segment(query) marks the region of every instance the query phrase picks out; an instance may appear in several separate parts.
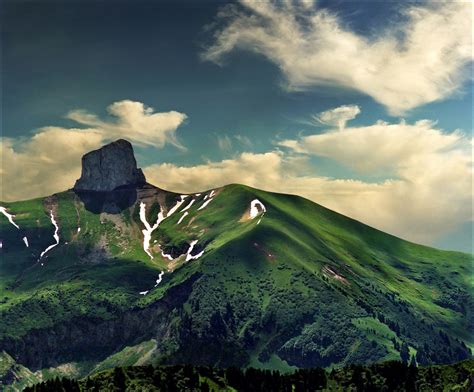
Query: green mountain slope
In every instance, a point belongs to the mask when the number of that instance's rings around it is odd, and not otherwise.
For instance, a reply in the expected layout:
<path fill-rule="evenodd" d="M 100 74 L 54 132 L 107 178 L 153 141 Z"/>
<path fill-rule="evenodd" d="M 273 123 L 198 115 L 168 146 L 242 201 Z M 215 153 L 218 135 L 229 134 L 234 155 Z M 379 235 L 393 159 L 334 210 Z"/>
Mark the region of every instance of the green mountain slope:
<path fill-rule="evenodd" d="M 147 184 L 138 188 L 125 188 L 106 193 L 68 191 L 45 198 L 1 204 L 12 217 L 14 226 L 4 214 L 0 215 L 0 347 L 19 364 L 38 374 L 67 374 L 75 377 L 122 364 L 169 363 L 251 366 L 283 370 L 299 367 L 329 367 L 413 357 L 420 363 L 450 363 L 470 357 L 472 314 L 472 255 L 443 251 L 411 243 L 371 228 L 300 197 L 266 192 L 239 185 L 232 185 L 195 195 L 180 195 L 164 191 Z M 160 213 L 166 217 L 149 235 L 149 249 L 143 241 L 147 234 L 143 211 L 150 230 L 155 225 Z M 55 223 L 60 242 L 41 257 L 41 253 L 55 243 Z"/>

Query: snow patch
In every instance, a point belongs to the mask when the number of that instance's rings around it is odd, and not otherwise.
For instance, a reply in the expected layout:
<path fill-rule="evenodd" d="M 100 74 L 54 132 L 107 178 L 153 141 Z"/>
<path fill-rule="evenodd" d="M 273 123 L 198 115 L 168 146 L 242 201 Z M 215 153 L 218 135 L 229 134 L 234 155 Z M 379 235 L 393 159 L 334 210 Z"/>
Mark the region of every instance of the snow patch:
<path fill-rule="evenodd" d="M 198 211 L 204 209 L 213 199 L 214 198 L 210 198 L 202 204 L 201 207 L 198 208 Z"/>
<path fill-rule="evenodd" d="M 59 244 L 59 227 L 56 221 L 52 209 L 50 212 L 50 217 L 51 221 L 55 228 L 55 233 L 54 231 L 53 237 L 55 241 L 55 243 L 46 248 L 40 255 L 38 261 L 42 259 L 44 255 Z M 40 264 L 43 265 L 43 264 L 44 263 Z"/>
<path fill-rule="evenodd" d="M 184 208 L 183 209 L 181 212 L 185 212 L 186 211 L 194 204 L 195 200 L 196 199 L 192 199 L 190 203 Z"/>
<path fill-rule="evenodd" d="M 188 195 L 181 195 L 181 199 L 176 203 L 174 207 L 169 210 L 165 217 L 161 210 L 158 214 L 157 220 L 153 226 L 149 224 L 146 218 L 146 204 L 143 202 L 140 203 L 140 212 L 139 214 L 141 222 L 143 223 L 145 227 L 142 231 L 144 236 L 143 243 L 143 249 L 153 260 L 153 256 L 149 250 L 150 246 L 150 242 L 153 231 L 157 229 L 161 222 L 172 215 L 184 202 Z"/>
<path fill-rule="evenodd" d="M 182 221 L 189 213 L 186 211 L 181 217 L 177 223 L 178 226 Z"/>
<path fill-rule="evenodd" d="M 161 283 L 164 273 L 164 271 L 161 271 L 159 275 L 157 281 L 156 279 L 156 284 L 153 286 L 156 287 Z"/>
<path fill-rule="evenodd" d="M 158 279 L 156 279 L 156 284 L 155 282 L 154 288 L 158 286 L 161 282 L 164 274 L 164 271 L 161 271 L 159 274 Z M 144 296 L 148 294 L 150 290 L 147 290 L 139 292 L 140 295 L 144 295 Z"/>
<path fill-rule="evenodd" d="M 78 227 L 77 230 L 77 234 L 79 234 L 81 230 L 81 227 Z"/>
<path fill-rule="evenodd" d="M 181 195 L 181 200 L 177 202 L 175 206 L 171 209 L 168 212 L 166 217 L 170 217 L 173 213 L 177 211 L 179 208 L 184 202 L 187 197 L 187 195 Z"/>
<path fill-rule="evenodd" d="M 257 199 L 255 199 L 251 201 L 250 210 L 250 219 L 253 219 L 257 217 L 258 215 L 263 214 L 266 212 L 266 209 L 262 202 L 261 202 Z M 261 219 L 260 219 L 258 223 L 259 223 Z"/>
<path fill-rule="evenodd" d="M 198 254 L 193 256 L 191 253 L 198 241 L 199 240 L 195 240 L 193 241 L 192 241 L 186 255 L 186 261 L 194 260 L 199 258 L 203 255 L 204 251 L 204 250 L 199 253 Z"/>
<path fill-rule="evenodd" d="M 172 256 L 169 254 L 165 254 L 163 250 L 161 253 L 161 254 L 163 257 L 169 259 L 171 261 L 173 261 L 174 260 Z"/>
<path fill-rule="evenodd" d="M 24 241 L 26 247 L 29 247 L 29 245 L 27 237 L 25 237 L 27 236 L 23 237 L 23 241 Z"/>
<path fill-rule="evenodd" d="M 17 229 L 21 229 L 20 228 L 13 220 L 14 215 L 8 213 L 5 207 L 0 207 L 0 212 L 5 216 L 6 216 L 10 223 L 16 227 Z"/>
<path fill-rule="evenodd" d="M 215 190 L 212 190 L 209 194 L 205 195 L 204 200 L 203 198 L 204 202 L 198 209 L 198 211 L 204 209 L 213 199 L 215 194 Z"/>
<path fill-rule="evenodd" d="M 153 226 L 149 224 L 146 218 L 146 205 L 143 201 L 140 204 L 140 210 L 139 214 L 141 222 L 144 224 L 145 228 L 142 232 L 144 236 L 143 241 L 143 248 L 145 252 L 149 255 L 152 260 L 153 256 L 149 250 L 150 243 L 151 237 L 152 232 L 157 229 L 159 225 L 164 219 L 162 211 L 159 212 L 157 220 Z"/>

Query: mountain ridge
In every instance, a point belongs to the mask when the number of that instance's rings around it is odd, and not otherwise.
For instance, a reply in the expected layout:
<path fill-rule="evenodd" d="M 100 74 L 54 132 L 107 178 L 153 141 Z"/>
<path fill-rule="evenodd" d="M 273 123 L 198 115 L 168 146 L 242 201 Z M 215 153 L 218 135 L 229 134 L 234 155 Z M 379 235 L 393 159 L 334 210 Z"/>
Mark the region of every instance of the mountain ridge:
<path fill-rule="evenodd" d="M 385 233 L 298 196 L 273 193 L 235 184 L 187 195 L 165 191 L 148 183 L 105 192 L 89 191 L 89 198 L 74 190 L 57 193 L 51 197 L 2 204 L 19 229 L 2 217 L 0 235 L 2 241 L 0 291 L 0 346 L 19 363 L 39 372 L 73 363 L 82 364 L 76 376 L 82 376 L 94 371 L 94 367 L 113 355 L 115 364 L 129 363 L 130 347 L 154 346 L 147 355 L 148 363 L 186 363 L 224 366 L 235 365 L 287 369 L 294 367 L 339 366 L 350 363 L 370 363 L 378 360 L 415 358 L 420 364 L 452 362 L 470 357 L 472 312 L 472 280 L 469 273 L 470 255 L 440 250 L 412 243 Z"/>

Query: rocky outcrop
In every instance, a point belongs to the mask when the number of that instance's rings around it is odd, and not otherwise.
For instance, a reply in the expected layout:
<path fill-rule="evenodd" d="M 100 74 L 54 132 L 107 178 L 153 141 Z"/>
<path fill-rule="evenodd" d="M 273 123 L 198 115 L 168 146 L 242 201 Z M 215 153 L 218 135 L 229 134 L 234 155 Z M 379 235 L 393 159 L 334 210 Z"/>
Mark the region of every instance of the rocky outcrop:
<path fill-rule="evenodd" d="M 145 177 L 141 169 L 137 168 L 137 164 L 134 155 L 132 145 L 126 140 L 121 139 L 104 146 L 97 150 L 92 151 L 86 154 L 82 158 L 82 171 L 81 176 L 76 182 L 73 190 L 80 191 L 90 191 L 107 192 L 122 187 L 140 186 L 146 183 Z"/>

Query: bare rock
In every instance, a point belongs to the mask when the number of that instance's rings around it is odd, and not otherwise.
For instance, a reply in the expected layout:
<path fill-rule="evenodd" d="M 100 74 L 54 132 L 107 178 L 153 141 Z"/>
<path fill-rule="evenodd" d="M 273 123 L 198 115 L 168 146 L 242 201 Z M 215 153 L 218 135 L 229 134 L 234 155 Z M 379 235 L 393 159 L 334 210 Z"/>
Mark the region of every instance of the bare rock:
<path fill-rule="evenodd" d="M 89 152 L 82 157 L 82 171 L 81 176 L 75 183 L 74 190 L 79 191 L 93 191 L 104 192 L 111 191 L 120 187 L 125 187 L 140 186 L 146 183 L 145 177 L 141 169 L 138 168 L 131 143 L 125 140 L 121 139 L 104 146 L 100 149 Z"/>

